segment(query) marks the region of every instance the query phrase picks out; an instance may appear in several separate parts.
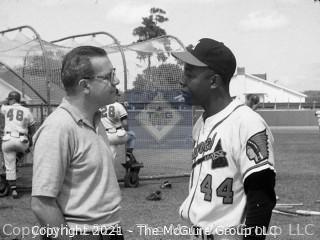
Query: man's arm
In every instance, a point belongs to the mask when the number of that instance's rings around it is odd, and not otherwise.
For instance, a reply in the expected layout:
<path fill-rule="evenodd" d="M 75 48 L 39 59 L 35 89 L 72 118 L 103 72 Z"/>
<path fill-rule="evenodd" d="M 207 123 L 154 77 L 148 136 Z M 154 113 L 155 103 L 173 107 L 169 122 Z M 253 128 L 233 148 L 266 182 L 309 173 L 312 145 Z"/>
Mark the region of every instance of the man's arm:
<path fill-rule="evenodd" d="M 117 103 L 116 108 L 117 106 L 117 113 L 119 117 L 123 128 L 127 131 L 129 130 L 128 121 L 128 114 L 125 108 L 121 103 Z"/>
<path fill-rule="evenodd" d="M 129 130 L 128 124 L 128 120 L 126 115 L 125 117 L 122 117 L 121 120 L 122 127 L 127 131 Z"/>
<path fill-rule="evenodd" d="M 70 152 L 74 145 L 72 140 L 70 138 L 70 130 L 68 124 L 60 125 L 56 120 L 48 123 L 43 123 L 34 137 L 33 167 L 32 184 L 32 199 L 31 206 L 34 213 L 42 226 L 55 227 L 66 227 L 64 216 L 62 211 L 57 203 L 56 199 L 61 190 L 71 156 Z M 67 235 L 65 236 L 61 236 L 57 239 L 69 239 Z"/>
<path fill-rule="evenodd" d="M 54 239 L 61 240 L 69 240 L 71 236 L 67 235 L 66 236 L 66 231 L 61 231 L 62 227 L 67 229 L 67 225 L 64 218 L 62 213 L 58 206 L 55 198 L 42 196 L 33 196 L 31 200 L 31 208 L 33 212 L 38 220 L 41 226 L 46 227 L 55 228 L 55 227 L 59 229 L 57 238 Z"/>
<path fill-rule="evenodd" d="M 251 227 L 252 231 L 250 236 L 244 237 L 244 240 L 264 240 L 266 236 L 264 235 L 256 235 L 254 229 L 257 228 L 266 228 L 263 232 L 267 232 L 268 227 L 271 219 L 272 211 L 276 203 L 276 196 L 274 188 L 275 186 L 275 175 L 274 171 L 270 169 L 266 169 L 259 172 L 253 173 L 246 178 L 244 185 L 245 192 L 247 196 L 246 215 L 246 221 L 245 223 L 246 227 Z M 257 232 L 262 232 L 261 230 Z"/>
<path fill-rule="evenodd" d="M 36 124 L 34 123 L 28 127 L 28 133 L 29 147 L 30 149 L 33 145 L 33 141 L 32 138 L 34 134 L 36 131 Z"/>
<path fill-rule="evenodd" d="M 6 99 L 2 101 L 0 101 L 0 107 L 3 105 L 7 105 L 8 104 L 8 100 Z"/>
<path fill-rule="evenodd" d="M 31 125 L 28 127 L 28 134 L 30 135 L 31 139 L 32 137 L 36 131 L 36 124 L 35 123 Z"/>
<path fill-rule="evenodd" d="M 0 113 L 5 114 L 2 107 L 3 105 L 7 105 L 8 104 L 8 100 L 6 99 L 7 100 L 0 101 Z"/>

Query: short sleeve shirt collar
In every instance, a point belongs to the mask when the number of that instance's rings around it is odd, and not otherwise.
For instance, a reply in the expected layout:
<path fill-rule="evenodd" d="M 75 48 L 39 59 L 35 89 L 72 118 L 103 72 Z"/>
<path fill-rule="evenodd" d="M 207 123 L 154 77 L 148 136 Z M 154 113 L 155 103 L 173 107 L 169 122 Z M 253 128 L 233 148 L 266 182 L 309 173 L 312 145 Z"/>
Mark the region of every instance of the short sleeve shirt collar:
<path fill-rule="evenodd" d="M 95 113 L 94 118 L 94 126 L 92 126 L 92 123 L 88 121 L 78 109 L 71 104 L 70 103 L 66 98 L 63 98 L 62 102 L 59 107 L 65 109 L 71 116 L 77 124 L 81 125 L 85 124 L 86 125 L 94 130 L 97 128 L 100 122 L 101 117 L 101 113 L 98 111 Z"/>

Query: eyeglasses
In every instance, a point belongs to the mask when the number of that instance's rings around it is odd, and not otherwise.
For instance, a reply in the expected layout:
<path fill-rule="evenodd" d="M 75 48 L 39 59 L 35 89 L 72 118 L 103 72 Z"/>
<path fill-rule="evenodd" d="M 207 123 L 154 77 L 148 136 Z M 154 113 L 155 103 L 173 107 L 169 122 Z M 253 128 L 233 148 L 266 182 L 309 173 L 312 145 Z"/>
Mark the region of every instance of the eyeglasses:
<path fill-rule="evenodd" d="M 97 75 L 99 76 L 88 77 L 84 77 L 84 79 L 102 79 L 100 80 L 111 82 L 109 83 L 113 84 L 117 81 L 114 80 L 116 80 L 115 75 L 115 70 L 117 69 L 113 68 L 108 74 L 101 76 Z"/>

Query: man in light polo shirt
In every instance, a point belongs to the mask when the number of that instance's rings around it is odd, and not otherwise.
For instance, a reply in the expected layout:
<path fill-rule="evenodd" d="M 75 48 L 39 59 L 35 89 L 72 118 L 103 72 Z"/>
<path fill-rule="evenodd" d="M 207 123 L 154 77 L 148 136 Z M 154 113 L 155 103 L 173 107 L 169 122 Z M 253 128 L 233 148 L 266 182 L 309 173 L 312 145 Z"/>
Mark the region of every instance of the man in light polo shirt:
<path fill-rule="evenodd" d="M 121 197 L 112 159 L 112 154 L 106 134 L 100 120 L 99 108 L 115 101 L 116 86 L 119 82 L 115 75 L 115 71 L 105 51 L 100 48 L 89 46 L 82 46 L 74 49 L 66 55 L 62 63 L 61 78 L 66 92 L 66 96 L 60 105 L 45 121 L 34 136 L 34 156 L 32 194 L 32 209 L 40 224 L 48 228 L 58 227 L 58 233 L 49 237 L 59 237 L 53 239 L 69 239 L 72 235 L 69 230 L 73 229 L 78 235 L 72 239 L 113 240 L 123 240 L 121 229 L 119 213 Z M 43 236 L 46 240 L 49 236 Z"/>

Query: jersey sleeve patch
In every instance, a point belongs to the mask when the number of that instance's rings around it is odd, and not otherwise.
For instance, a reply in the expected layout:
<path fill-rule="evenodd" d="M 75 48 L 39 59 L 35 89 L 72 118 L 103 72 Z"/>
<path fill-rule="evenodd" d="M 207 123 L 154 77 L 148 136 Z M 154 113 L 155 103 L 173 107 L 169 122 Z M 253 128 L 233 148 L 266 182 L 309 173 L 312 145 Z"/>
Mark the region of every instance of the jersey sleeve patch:
<path fill-rule="evenodd" d="M 250 160 L 254 160 L 256 164 L 260 163 L 261 162 L 269 157 L 268 144 L 268 136 L 266 132 L 266 128 L 265 130 L 261 131 L 250 137 L 246 144 L 246 152 L 247 156 Z"/>

